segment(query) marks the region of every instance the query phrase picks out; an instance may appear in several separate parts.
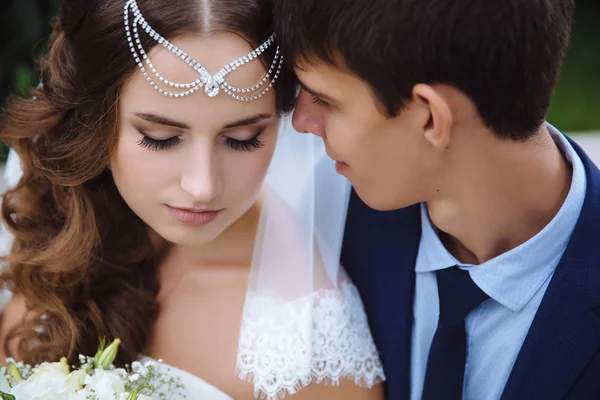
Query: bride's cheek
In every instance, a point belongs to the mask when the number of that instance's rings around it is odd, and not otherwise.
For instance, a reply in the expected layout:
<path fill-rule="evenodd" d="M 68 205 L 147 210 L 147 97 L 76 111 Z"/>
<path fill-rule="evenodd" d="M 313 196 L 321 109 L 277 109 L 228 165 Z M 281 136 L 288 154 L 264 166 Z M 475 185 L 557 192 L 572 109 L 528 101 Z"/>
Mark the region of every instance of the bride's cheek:
<path fill-rule="evenodd" d="M 226 180 L 229 193 L 238 199 L 237 201 L 247 202 L 256 200 L 256 197 L 262 190 L 272 156 L 272 149 L 269 148 L 270 144 L 266 143 L 264 147 L 254 152 L 239 155 L 230 159 L 226 167 L 228 171 Z"/>
<path fill-rule="evenodd" d="M 111 166 L 113 178 L 122 196 L 126 198 L 133 196 L 137 197 L 156 196 L 156 192 L 168 176 L 175 174 L 175 169 L 176 161 L 173 156 L 156 151 L 151 151 L 142 147 L 134 140 L 129 139 L 127 140 L 120 140 L 115 153 L 111 160 Z"/>

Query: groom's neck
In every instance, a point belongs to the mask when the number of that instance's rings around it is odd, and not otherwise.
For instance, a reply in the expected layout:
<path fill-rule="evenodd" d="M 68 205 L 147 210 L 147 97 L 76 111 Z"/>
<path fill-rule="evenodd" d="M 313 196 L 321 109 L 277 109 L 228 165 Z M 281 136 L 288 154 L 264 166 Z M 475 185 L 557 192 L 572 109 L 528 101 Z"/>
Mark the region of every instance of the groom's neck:
<path fill-rule="evenodd" d="M 454 158 L 461 161 L 452 167 L 436 197 L 427 202 L 430 218 L 439 231 L 440 237 L 449 251 L 461 262 L 475 264 L 484 262 L 518 246 L 533 237 L 551 221 L 564 203 L 570 187 L 572 170 L 544 125 L 535 137 L 526 143 L 505 140 L 501 141 L 487 135 L 471 135 L 471 140 L 475 140 L 474 146 L 464 146 L 455 150 L 460 153 Z"/>

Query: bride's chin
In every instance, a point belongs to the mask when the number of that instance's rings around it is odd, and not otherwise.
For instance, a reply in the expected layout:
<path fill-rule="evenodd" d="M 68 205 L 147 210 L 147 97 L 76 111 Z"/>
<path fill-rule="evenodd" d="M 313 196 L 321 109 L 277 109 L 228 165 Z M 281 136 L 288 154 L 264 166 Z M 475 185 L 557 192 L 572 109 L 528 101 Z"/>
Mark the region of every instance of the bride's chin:
<path fill-rule="evenodd" d="M 223 233 L 224 229 L 223 227 L 214 227 L 208 226 L 192 227 L 183 226 L 179 227 L 172 227 L 156 230 L 158 236 L 163 240 L 177 246 L 192 247 L 199 247 L 209 244 L 214 241 Z"/>

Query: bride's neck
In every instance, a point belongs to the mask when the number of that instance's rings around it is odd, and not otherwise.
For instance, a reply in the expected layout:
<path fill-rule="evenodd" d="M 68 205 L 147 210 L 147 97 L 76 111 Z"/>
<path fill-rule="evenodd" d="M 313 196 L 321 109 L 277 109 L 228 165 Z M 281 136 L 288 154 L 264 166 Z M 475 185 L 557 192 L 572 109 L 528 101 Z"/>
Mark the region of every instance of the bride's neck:
<path fill-rule="evenodd" d="M 254 248 L 255 236 L 260 216 L 262 201 L 259 199 L 237 220 L 213 241 L 204 245 L 196 247 L 188 247 L 173 245 L 168 252 L 168 257 L 175 257 L 183 263 L 189 266 L 224 265 L 249 266 L 251 261 Z"/>
<path fill-rule="evenodd" d="M 206 281 L 207 277 L 234 277 L 245 276 L 249 273 L 254 245 L 254 241 L 260 215 L 261 202 L 257 201 L 250 209 L 215 240 L 208 244 L 194 248 L 170 244 L 165 247 L 158 271 L 161 290 L 159 297 L 159 302 L 163 302 L 181 283 L 185 279 L 202 276 L 202 281 Z"/>

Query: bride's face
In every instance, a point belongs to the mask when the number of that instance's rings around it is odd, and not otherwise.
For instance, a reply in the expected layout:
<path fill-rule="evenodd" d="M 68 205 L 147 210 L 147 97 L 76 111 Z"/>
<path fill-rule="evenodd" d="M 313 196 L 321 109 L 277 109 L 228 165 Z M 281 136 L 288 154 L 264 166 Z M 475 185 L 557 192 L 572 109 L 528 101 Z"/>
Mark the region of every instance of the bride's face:
<path fill-rule="evenodd" d="M 184 98 L 168 98 L 153 89 L 138 68 L 123 88 L 120 100 L 120 128 L 117 148 L 111 159 L 111 169 L 117 188 L 131 209 L 150 227 L 166 240 L 176 244 L 194 246 L 205 244 L 217 237 L 248 210 L 258 197 L 276 145 L 279 117 L 276 110 L 275 94 L 271 91 L 257 101 L 243 102 L 231 98 L 222 92 L 212 99 L 202 90 Z M 227 64 L 253 50 L 248 43 L 235 34 L 218 33 L 209 37 L 182 36 L 170 41 L 175 45 L 184 50 L 214 74 Z M 198 74 L 169 51 L 158 45 L 148 53 L 157 71 L 166 79 L 181 83 L 192 82 L 198 78 Z M 243 88 L 254 86 L 267 72 L 260 60 L 254 60 L 229 74 L 226 79 L 233 86 Z"/>

